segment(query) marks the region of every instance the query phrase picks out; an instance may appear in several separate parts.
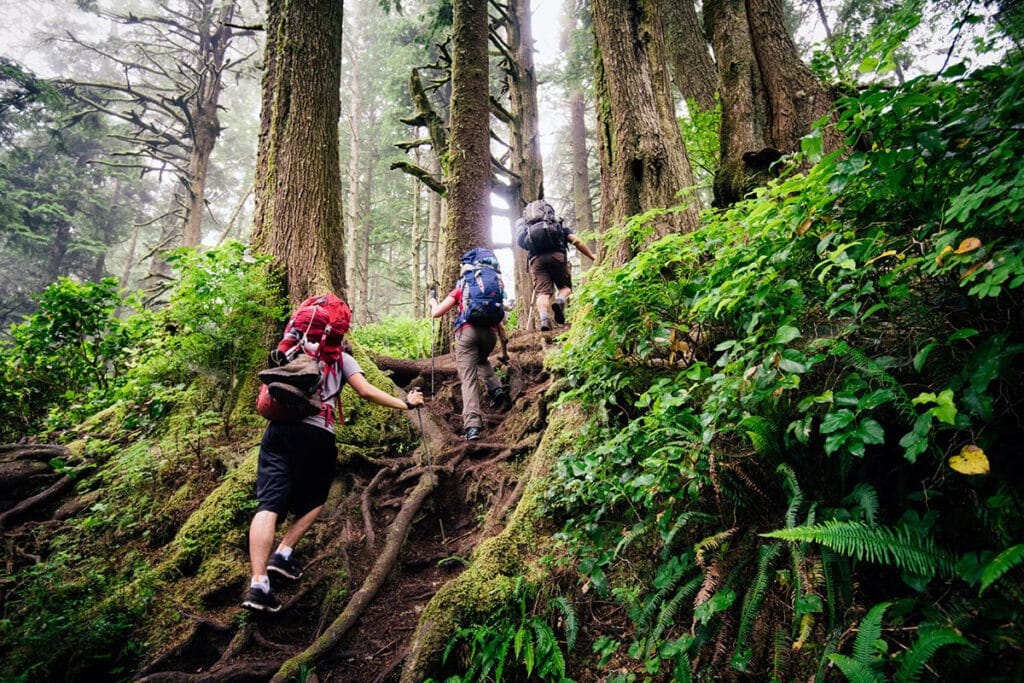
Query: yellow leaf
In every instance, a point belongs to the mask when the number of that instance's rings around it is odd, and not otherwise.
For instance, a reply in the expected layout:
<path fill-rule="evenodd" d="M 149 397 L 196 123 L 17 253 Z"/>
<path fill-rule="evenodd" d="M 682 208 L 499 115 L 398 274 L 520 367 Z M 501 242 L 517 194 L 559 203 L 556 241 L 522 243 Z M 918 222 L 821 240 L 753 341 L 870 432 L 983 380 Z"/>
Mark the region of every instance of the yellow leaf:
<path fill-rule="evenodd" d="M 946 245 L 942 250 L 938 256 L 936 257 L 936 261 L 937 265 L 942 265 L 942 261 L 944 256 L 947 252 L 953 252 L 953 247 Z"/>
<path fill-rule="evenodd" d="M 982 248 L 982 244 L 981 240 L 975 237 L 971 237 L 962 241 L 958 248 L 953 252 L 956 254 L 962 254 Z"/>
<path fill-rule="evenodd" d="M 797 227 L 796 232 L 797 236 L 803 236 L 810 228 L 812 224 L 812 220 L 809 218 L 807 218 Z"/>
<path fill-rule="evenodd" d="M 985 454 L 982 449 L 972 444 L 968 444 L 963 447 L 959 454 L 951 456 L 948 461 L 951 468 L 960 473 L 968 475 L 981 474 L 985 474 L 989 472 L 989 462 Z"/>
<path fill-rule="evenodd" d="M 864 265 L 868 265 L 875 261 L 888 256 L 893 256 L 897 254 L 897 250 L 887 250 L 876 256 L 868 260 Z"/>

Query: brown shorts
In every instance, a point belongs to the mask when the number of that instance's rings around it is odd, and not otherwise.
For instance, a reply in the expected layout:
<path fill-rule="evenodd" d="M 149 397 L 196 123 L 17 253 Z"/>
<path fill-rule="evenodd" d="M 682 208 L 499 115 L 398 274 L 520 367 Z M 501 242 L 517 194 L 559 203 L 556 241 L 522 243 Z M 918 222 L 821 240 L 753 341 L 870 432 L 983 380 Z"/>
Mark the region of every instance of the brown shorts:
<path fill-rule="evenodd" d="M 532 257 L 529 262 L 529 270 L 534 286 L 534 291 L 538 294 L 555 295 L 557 289 L 571 288 L 571 273 L 566 254 L 562 252 L 552 252 Z"/>

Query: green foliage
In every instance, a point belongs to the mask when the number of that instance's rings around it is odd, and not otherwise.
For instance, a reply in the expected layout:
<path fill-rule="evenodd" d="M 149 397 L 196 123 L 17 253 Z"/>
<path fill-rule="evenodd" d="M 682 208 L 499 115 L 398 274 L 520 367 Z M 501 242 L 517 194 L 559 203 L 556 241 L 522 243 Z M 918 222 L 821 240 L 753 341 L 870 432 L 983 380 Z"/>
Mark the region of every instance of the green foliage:
<path fill-rule="evenodd" d="M 409 318 L 389 317 L 378 323 L 372 323 L 356 326 L 351 329 L 349 335 L 354 341 L 375 353 L 398 358 L 412 359 L 429 357 L 431 350 L 431 324 L 429 319 L 414 320 Z"/>
<path fill-rule="evenodd" d="M 824 545 L 839 553 L 872 562 L 887 564 L 918 575 L 931 577 L 937 575 L 948 577 L 955 576 L 955 561 L 952 555 L 942 550 L 932 539 L 919 536 L 915 529 L 909 527 L 895 528 L 876 526 L 852 520 L 843 522 L 837 521 L 826 521 L 818 525 L 782 529 L 761 535 L 766 537 L 795 542 L 812 542 Z"/>
<path fill-rule="evenodd" d="M 568 601 L 561 599 L 550 602 L 548 617 L 530 613 L 529 606 L 533 601 L 536 588 L 519 576 L 513 590 L 514 603 L 488 615 L 485 622 L 459 628 L 453 636 L 444 652 L 444 659 L 447 664 L 455 651 L 468 650 L 463 674 L 449 676 L 443 679 L 447 683 L 490 681 L 500 683 L 507 667 L 520 669 L 529 680 L 546 681 L 570 681 L 566 676 L 565 655 L 551 622 L 551 612 L 554 608 L 564 615 L 568 612 L 573 617 L 565 623 L 576 624 L 575 612 Z M 575 634 L 569 631 L 575 627 L 567 627 L 566 650 L 570 650 L 575 640 Z"/>
<path fill-rule="evenodd" d="M 733 668 L 786 680 L 832 661 L 852 678 L 878 680 L 879 662 L 836 652 L 854 605 L 890 601 L 889 615 L 905 629 L 940 632 L 955 601 L 973 601 L 956 628 L 989 652 L 984 669 L 997 677 L 1024 636 L 1016 621 L 1024 610 L 1018 586 L 1001 578 L 1021 564 L 1017 543 L 1024 530 L 1016 449 L 1022 435 L 1024 387 L 1018 380 L 1024 330 L 1018 311 L 1024 302 L 1024 177 L 1011 159 L 1024 153 L 1024 137 L 1019 135 L 1024 65 L 1015 62 L 968 72 L 962 67 L 895 86 L 872 86 L 839 103 L 837 127 L 851 146 L 821 159 L 805 174 L 788 173 L 752 199 L 706 216 L 699 232 L 661 238 L 620 267 L 597 266 L 573 296 L 585 325 L 574 325 L 550 367 L 565 374 L 569 388 L 561 400 L 580 402 L 591 416 L 577 443 L 554 465 L 545 500 L 585 585 L 621 603 L 638 635 L 626 654 L 640 671 L 666 647 L 690 661 L 728 654 Z M 909 679 L 945 639 L 909 641 L 905 630 L 886 635 L 900 646 L 886 674 L 905 664 Z M 967 445 L 986 453 L 992 473 L 965 476 L 949 467 L 946 459 Z M 604 238 L 643 244 L 653 225 L 654 213 L 634 217 Z M 638 587 L 617 585 L 617 576 L 638 557 L 656 563 Z M 791 639 L 786 657 L 751 634 L 781 632 Z M 698 568 L 688 575 L 675 563 L 681 544 L 693 544 Z M 673 599 L 698 576 L 698 604 Z M 788 540 L 791 562 L 777 565 L 774 539 Z M 971 669 L 961 659 L 941 656 L 952 677 Z M 600 657 L 622 656 L 619 642 L 602 641 Z M 914 22 L 905 22 L 878 40 L 888 41 Z M 896 58 L 892 40 L 878 63 Z M 984 608 L 971 588 L 984 583 Z M 787 611 L 761 609 L 769 601 Z"/>

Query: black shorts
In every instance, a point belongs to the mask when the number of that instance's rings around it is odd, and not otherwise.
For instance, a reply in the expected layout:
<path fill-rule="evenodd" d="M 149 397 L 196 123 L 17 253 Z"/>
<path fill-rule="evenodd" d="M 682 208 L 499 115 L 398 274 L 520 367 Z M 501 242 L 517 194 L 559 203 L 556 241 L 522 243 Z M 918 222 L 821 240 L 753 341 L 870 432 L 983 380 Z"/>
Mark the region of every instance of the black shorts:
<path fill-rule="evenodd" d="M 298 421 L 293 422 L 269 423 L 261 441 L 257 471 L 256 492 L 259 510 L 269 510 L 282 516 L 290 512 L 300 516 L 321 505 L 326 501 L 336 471 L 337 451 L 334 434 L 324 429 Z"/>
<path fill-rule="evenodd" d="M 565 252 L 551 252 L 530 257 L 528 268 L 534 284 L 534 291 L 538 294 L 556 295 L 559 289 L 572 288 L 571 273 Z"/>

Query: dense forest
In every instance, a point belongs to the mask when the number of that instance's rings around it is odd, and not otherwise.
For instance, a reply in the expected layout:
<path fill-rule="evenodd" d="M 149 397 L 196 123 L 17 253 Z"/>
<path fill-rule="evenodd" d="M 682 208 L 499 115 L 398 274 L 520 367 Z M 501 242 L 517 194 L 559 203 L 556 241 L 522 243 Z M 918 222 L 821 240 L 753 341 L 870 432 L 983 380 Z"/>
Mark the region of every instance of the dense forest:
<path fill-rule="evenodd" d="M 7 6 L 0 67 L 0 681 L 485 681 L 1024 681 L 1024 300 L 1024 14 L 1015 0 L 704 0 L 404 0 L 267 0 L 40 0 L 30 27 L 22 8 Z M 397 398 L 422 389 L 426 405 L 403 413 L 342 390 L 337 469 L 324 510 L 295 549 L 306 569 L 300 579 L 273 584 L 284 606 L 276 614 L 244 610 L 260 441 L 268 422 L 255 411 L 259 377 L 295 305 L 329 291 L 352 306 L 347 342 L 370 384 Z M 512 404 L 487 408 L 481 440 L 464 440 L 451 317 L 429 318 L 428 299 L 453 287 L 464 250 L 493 247 L 507 282 L 508 339 L 491 360 Z M 541 329 L 526 257 L 511 229 L 527 203 L 543 197 L 598 257 L 592 262 L 569 249 L 575 284 L 563 324 Z"/>

